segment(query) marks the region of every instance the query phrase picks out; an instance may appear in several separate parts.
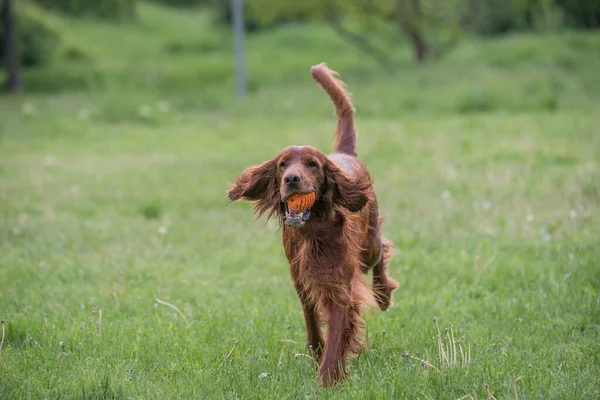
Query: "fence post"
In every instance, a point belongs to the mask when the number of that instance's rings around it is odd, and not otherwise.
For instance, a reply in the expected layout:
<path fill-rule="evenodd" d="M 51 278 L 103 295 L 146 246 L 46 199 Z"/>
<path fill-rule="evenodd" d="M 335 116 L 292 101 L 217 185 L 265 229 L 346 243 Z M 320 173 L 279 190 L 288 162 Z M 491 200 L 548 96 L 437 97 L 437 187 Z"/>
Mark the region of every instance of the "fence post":
<path fill-rule="evenodd" d="M 15 26 L 15 19 L 14 10 L 12 6 L 12 0 L 3 0 L 0 9 L 0 14 L 3 20 L 2 23 L 4 26 L 4 43 L 0 44 L 0 45 L 4 46 L 4 58 L 7 78 L 6 89 L 12 92 L 17 92 L 21 90 L 22 86 L 20 76 L 20 63 L 17 46 L 17 40 Z"/>
<path fill-rule="evenodd" d="M 243 98 L 246 96 L 247 90 L 246 73 L 244 41 L 244 21 L 243 0 L 231 0 L 234 37 L 235 66 L 236 82 L 236 90 L 238 97 Z"/>

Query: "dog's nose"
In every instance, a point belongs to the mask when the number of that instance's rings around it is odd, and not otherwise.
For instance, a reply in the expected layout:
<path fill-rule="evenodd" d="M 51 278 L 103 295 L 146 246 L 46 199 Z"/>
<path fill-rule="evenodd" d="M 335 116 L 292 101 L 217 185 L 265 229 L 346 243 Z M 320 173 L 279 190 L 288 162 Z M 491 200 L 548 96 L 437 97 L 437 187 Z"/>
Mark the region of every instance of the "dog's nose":
<path fill-rule="evenodd" d="M 284 181 L 287 186 L 294 187 L 298 186 L 298 183 L 299 185 L 301 179 L 299 175 L 294 173 L 289 173 L 284 177 Z"/>

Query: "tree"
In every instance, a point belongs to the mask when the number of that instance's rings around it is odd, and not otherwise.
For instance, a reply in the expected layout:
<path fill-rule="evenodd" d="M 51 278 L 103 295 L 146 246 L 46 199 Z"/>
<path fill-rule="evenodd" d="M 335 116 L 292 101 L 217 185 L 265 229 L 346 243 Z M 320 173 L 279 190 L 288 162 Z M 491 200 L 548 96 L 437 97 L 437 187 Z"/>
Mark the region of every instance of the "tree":
<path fill-rule="evenodd" d="M 382 66 L 386 70 L 391 70 L 391 60 L 386 53 L 386 52 L 380 49 L 371 42 L 367 36 L 352 30 L 345 26 L 343 21 L 345 12 L 334 5 L 333 2 L 328 2 L 324 0 L 323 4 L 325 5 L 324 19 L 337 34 L 343 39 L 369 55 Z"/>
<path fill-rule="evenodd" d="M 381 45 L 381 36 L 376 33 L 381 26 L 397 27 L 397 34 L 405 36 L 411 45 L 415 60 L 420 63 L 430 59 L 439 58 L 455 45 L 468 24 L 472 11 L 470 4 L 475 0 L 308 0 L 292 2 L 276 0 L 248 0 L 248 15 L 255 21 L 259 21 L 268 26 L 277 21 L 293 20 L 298 18 L 324 21 L 344 40 L 368 54 L 386 69 L 391 69 L 391 59 Z M 389 36 L 389 28 L 385 34 Z"/>
<path fill-rule="evenodd" d="M 396 18 L 402 30 L 409 39 L 413 47 L 415 57 L 418 62 L 423 62 L 428 54 L 429 48 L 422 31 L 422 23 L 423 15 L 420 0 L 396 0 Z"/>
<path fill-rule="evenodd" d="M 360 15 L 377 19 L 385 23 L 396 24 L 400 31 L 410 42 L 415 60 L 419 63 L 424 62 L 429 59 L 439 59 L 458 42 L 459 38 L 469 27 L 477 11 L 476 2 L 472 0 L 379 0 L 375 1 L 359 0 L 359 9 Z"/>
<path fill-rule="evenodd" d="M 22 88 L 20 76 L 20 63 L 18 53 L 16 36 L 15 21 L 12 0 L 3 0 L 1 12 L 4 29 L 4 39 L 3 48 L 5 65 L 7 77 L 6 87 L 8 91 L 17 92 Z"/>

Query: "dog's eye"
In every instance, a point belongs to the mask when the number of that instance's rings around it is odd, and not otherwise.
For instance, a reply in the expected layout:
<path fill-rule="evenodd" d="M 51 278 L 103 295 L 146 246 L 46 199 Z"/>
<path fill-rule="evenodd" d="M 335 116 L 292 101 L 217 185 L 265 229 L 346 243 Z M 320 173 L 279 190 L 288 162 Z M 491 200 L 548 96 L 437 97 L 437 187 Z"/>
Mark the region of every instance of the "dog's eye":
<path fill-rule="evenodd" d="M 281 161 L 279 165 L 280 169 L 281 169 L 285 168 L 286 164 L 286 163 L 282 161 L 282 163 Z"/>
<path fill-rule="evenodd" d="M 308 164 L 309 167 L 316 167 L 318 166 L 316 162 L 314 161 L 309 161 Z"/>

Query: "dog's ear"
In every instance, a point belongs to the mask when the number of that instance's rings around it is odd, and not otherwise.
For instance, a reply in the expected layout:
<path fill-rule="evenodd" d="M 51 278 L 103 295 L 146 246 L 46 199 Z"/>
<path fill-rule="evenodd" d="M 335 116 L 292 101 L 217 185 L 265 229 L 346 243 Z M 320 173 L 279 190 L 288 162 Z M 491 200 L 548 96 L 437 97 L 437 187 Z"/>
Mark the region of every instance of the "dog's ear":
<path fill-rule="evenodd" d="M 369 190 L 372 184 L 372 180 L 368 172 L 358 173 L 356 177 L 351 178 L 332 162 L 328 161 L 325 165 L 325 181 L 323 195 L 323 199 L 330 204 L 335 204 L 343 207 L 352 212 L 358 212 L 365 206 L 369 199 Z"/>
<path fill-rule="evenodd" d="M 236 177 L 235 181 L 228 191 L 228 196 L 230 200 L 235 201 L 239 200 L 256 201 L 272 195 L 273 188 L 277 186 L 276 177 L 276 173 L 273 160 L 269 160 L 260 165 L 252 166 L 246 169 Z"/>
<path fill-rule="evenodd" d="M 249 167 L 236 177 L 235 181 L 228 191 L 228 198 L 232 201 L 242 200 L 254 202 L 255 210 L 259 217 L 266 212 L 271 216 L 280 208 L 280 201 L 279 184 L 277 181 L 277 171 L 275 158 L 258 165 Z"/>

